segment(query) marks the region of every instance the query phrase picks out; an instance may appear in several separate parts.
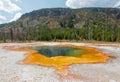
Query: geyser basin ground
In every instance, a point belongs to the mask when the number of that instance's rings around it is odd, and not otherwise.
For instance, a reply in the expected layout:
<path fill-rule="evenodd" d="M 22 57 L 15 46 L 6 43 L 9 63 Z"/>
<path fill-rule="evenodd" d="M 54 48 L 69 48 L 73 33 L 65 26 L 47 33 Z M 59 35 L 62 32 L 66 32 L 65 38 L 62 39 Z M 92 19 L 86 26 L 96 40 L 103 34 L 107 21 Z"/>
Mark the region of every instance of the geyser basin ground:
<path fill-rule="evenodd" d="M 95 44 L 89 43 L 79 43 L 61 42 L 36 42 L 32 43 L 6 43 L 0 44 L 0 82 L 120 82 L 120 44 L 118 43 L 93 43 Z M 58 78 L 58 75 L 56 75 L 55 70 L 54 68 L 42 66 L 40 65 L 27 64 L 29 65 L 23 64 L 19 64 L 22 60 L 26 58 L 26 55 L 24 54 L 29 54 L 29 53 L 23 50 L 22 51 L 18 50 L 20 51 L 7 50 L 12 48 L 17 49 L 21 47 L 25 47 L 42 46 L 48 46 L 61 45 L 65 45 L 63 44 L 78 46 L 84 46 L 93 47 L 108 55 L 111 55 L 116 57 L 116 59 L 113 59 L 107 62 L 108 63 L 90 64 L 76 64 L 70 65 L 68 69 L 73 73 L 84 77 L 85 78 L 81 80 L 73 79 L 66 79 L 62 80 Z"/>

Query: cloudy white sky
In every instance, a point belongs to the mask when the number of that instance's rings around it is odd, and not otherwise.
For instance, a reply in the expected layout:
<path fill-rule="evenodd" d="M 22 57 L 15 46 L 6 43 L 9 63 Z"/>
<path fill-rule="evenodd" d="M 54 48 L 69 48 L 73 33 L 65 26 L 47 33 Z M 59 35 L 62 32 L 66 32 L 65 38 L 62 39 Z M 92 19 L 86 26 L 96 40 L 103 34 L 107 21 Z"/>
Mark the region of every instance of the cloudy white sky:
<path fill-rule="evenodd" d="M 60 7 L 78 8 L 93 7 L 119 7 L 120 5 L 120 0 L 0 0 L 0 24 L 9 22 L 14 21 L 21 17 L 22 14 L 35 10 L 43 8 L 47 8 Z"/>

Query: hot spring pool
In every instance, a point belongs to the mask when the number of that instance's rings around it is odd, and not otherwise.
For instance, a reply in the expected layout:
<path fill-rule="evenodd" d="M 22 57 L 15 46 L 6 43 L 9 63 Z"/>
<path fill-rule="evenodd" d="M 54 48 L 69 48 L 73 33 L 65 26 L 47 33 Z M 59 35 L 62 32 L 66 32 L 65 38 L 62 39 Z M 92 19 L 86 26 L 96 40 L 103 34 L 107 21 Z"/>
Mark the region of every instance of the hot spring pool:
<path fill-rule="evenodd" d="M 83 54 L 89 53 L 88 52 L 88 51 L 84 49 L 77 48 L 67 47 L 53 46 L 44 46 L 40 47 L 33 47 L 30 49 L 36 50 L 38 53 L 48 57 L 62 56 L 71 56 L 78 57 L 82 55 Z"/>
<path fill-rule="evenodd" d="M 76 64 L 86 64 L 101 63 L 106 63 L 110 57 L 98 50 L 90 47 L 82 46 L 65 45 L 58 45 L 56 46 L 42 46 L 40 47 L 34 46 L 28 49 L 27 47 L 27 49 L 25 48 L 19 50 L 23 50 L 28 52 L 28 57 L 24 60 L 23 61 L 24 64 L 34 64 L 41 65 L 45 66 L 54 67 L 58 70 L 62 71 L 67 69 L 69 65 Z"/>

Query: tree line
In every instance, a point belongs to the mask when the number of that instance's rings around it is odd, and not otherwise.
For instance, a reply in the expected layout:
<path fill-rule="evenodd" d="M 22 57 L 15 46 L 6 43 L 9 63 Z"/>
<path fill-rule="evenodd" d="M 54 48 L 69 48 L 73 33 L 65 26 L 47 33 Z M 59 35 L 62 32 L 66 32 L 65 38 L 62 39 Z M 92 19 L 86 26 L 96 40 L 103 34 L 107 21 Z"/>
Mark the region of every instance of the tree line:
<path fill-rule="evenodd" d="M 70 40 L 81 41 L 103 41 L 116 42 L 120 42 L 120 28 L 117 24 L 111 25 L 110 24 L 108 29 L 108 27 L 105 27 L 101 25 L 101 27 L 96 27 L 91 25 L 93 24 L 89 24 L 85 23 L 87 24 L 83 27 L 85 28 L 62 28 L 60 27 L 56 28 L 52 28 L 52 29 L 46 26 L 42 27 L 38 27 L 32 28 L 34 27 L 19 28 L 13 27 L 15 28 L 8 28 L 10 29 L 0 31 L 0 40 L 3 42 L 17 42 L 22 41 L 20 42 L 29 41 L 52 41 L 63 40 L 67 40 L 72 41 Z"/>

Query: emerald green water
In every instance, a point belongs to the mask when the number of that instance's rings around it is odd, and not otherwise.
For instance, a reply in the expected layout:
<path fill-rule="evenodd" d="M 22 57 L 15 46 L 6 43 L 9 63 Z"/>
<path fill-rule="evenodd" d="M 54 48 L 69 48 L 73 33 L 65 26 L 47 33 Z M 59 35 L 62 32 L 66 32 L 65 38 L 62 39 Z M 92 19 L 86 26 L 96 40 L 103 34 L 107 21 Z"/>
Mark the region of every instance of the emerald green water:
<path fill-rule="evenodd" d="M 69 47 L 65 47 L 51 46 L 45 46 L 41 47 L 32 47 L 31 49 L 39 51 L 37 52 L 48 57 L 62 56 L 70 56 L 79 57 L 83 54 L 87 53 L 87 51 L 83 49 L 75 48 Z"/>

